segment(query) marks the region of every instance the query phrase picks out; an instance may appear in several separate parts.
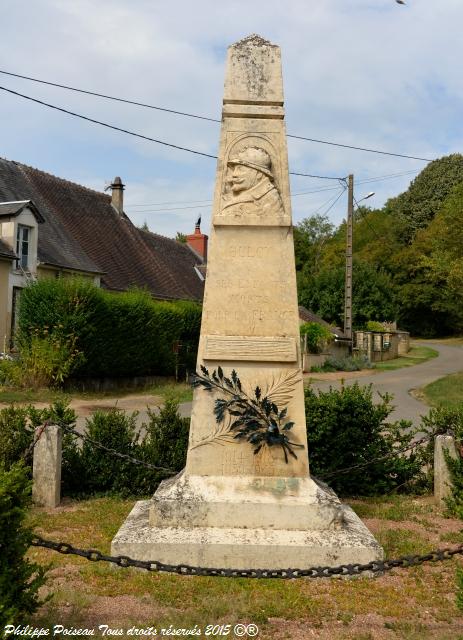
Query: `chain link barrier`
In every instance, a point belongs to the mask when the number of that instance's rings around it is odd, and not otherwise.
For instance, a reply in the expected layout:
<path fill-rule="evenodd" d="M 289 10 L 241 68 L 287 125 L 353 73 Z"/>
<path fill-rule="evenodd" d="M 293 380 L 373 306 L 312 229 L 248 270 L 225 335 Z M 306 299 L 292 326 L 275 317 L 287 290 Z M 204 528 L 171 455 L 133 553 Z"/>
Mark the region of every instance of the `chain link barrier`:
<path fill-rule="evenodd" d="M 40 427 L 32 442 L 25 451 L 23 455 L 23 459 L 27 462 L 32 454 L 45 429 L 50 425 L 49 421 L 45 421 Z"/>
<path fill-rule="evenodd" d="M 395 457 L 399 454 L 412 450 L 430 441 L 436 434 L 433 433 L 425 436 L 420 439 L 413 442 L 411 444 L 395 450 L 391 453 L 386 454 L 372 459 L 368 461 L 354 465 L 321 475 L 317 475 L 318 479 L 325 480 L 335 478 L 355 470 L 367 467 L 377 462 L 380 462 Z"/>
<path fill-rule="evenodd" d="M 154 465 L 146 461 L 141 460 L 127 454 L 122 453 L 99 442 L 91 438 L 84 433 L 78 432 L 75 428 L 61 424 L 60 427 L 65 431 L 74 435 L 74 436 L 86 441 L 98 448 L 117 457 L 153 470 L 162 472 L 167 476 L 173 476 L 178 474 L 178 471 L 167 468 Z M 321 480 L 325 481 L 350 472 L 359 469 L 365 468 L 371 465 L 388 459 L 393 458 L 399 454 L 412 450 L 430 441 L 435 434 L 430 434 L 404 447 L 397 449 L 390 453 L 377 457 L 365 462 L 354 465 L 321 475 L 316 476 Z M 32 452 L 46 427 L 50 423 L 44 423 L 39 433 L 32 444 L 27 449 L 24 456 L 26 460 Z"/>
<path fill-rule="evenodd" d="M 110 448 L 84 434 L 78 432 L 75 428 L 65 425 L 59 425 L 63 430 L 83 440 L 85 440 L 96 447 L 119 458 L 127 460 L 135 464 L 143 466 L 152 470 L 159 471 L 169 476 L 173 476 L 178 474 L 178 472 L 168 468 L 157 466 L 145 461 L 137 459 L 132 456 L 120 452 L 112 448 Z"/>
<path fill-rule="evenodd" d="M 346 564 L 333 567 L 324 566 L 312 567 L 305 569 L 242 569 L 206 568 L 182 564 L 178 565 L 171 565 L 156 561 L 149 561 L 137 560 L 124 555 L 116 556 L 106 555 L 95 549 L 79 549 L 68 543 L 48 540 L 34 534 L 31 542 L 32 546 L 50 549 L 63 554 L 69 554 L 79 556 L 93 562 L 108 562 L 123 568 L 132 567 L 154 572 L 164 572 L 182 575 L 219 577 L 270 578 L 290 579 L 295 578 L 323 578 L 339 576 L 358 576 L 366 572 L 374 574 L 380 574 L 396 568 L 406 568 L 421 565 L 428 562 L 436 562 L 450 559 L 457 555 L 463 555 L 463 544 L 454 549 L 447 548 L 435 550 L 427 554 L 421 555 L 408 555 L 393 559 L 373 561 L 365 564 Z"/>

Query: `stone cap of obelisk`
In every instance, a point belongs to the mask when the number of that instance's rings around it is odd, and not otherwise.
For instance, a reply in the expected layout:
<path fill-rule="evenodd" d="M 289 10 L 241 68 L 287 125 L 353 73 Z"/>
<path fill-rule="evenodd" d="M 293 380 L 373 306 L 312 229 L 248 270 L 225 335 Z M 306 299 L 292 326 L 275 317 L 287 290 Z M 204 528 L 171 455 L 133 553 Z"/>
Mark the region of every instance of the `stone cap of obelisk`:
<path fill-rule="evenodd" d="M 223 101 L 224 105 L 238 103 L 261 104 L 283 106 L 283 89 L 281 69 L 281 56 L 280 47 L 271 43 L 258 35 L 252 34 L 232 45 L 228 48 L 227 61 L 227 69 L 224 86 L 224 94 Z"/>

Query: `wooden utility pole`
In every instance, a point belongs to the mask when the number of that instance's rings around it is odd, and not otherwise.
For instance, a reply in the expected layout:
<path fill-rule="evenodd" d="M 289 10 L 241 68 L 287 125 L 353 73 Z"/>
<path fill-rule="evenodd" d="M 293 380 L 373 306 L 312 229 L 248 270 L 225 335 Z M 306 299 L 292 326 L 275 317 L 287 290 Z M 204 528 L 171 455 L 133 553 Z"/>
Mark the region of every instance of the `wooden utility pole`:
<path fill-rule="evenodd" d="M 348 205 L 347 220 L 346 243 L 346 250 L 345 285 L 344 323 L 344 332 L 347 338 L 352 342 L 352 274 L 353 230 L 354 177 L 351 173 L 348 177 Z"/>

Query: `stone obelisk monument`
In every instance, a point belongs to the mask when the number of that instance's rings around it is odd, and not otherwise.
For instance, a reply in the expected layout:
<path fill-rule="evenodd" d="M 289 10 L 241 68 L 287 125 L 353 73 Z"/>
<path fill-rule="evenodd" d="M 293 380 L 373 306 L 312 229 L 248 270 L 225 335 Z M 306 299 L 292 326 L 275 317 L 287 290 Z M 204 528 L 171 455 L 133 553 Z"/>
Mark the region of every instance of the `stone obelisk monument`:
<path fill-rule="evenodd" d="M 201 384 L 194 393 L 187 464 L 181 475 L 162 483 L 150 501 L 138 502 L 113 541 L 112 553 L 168 563 L 230 568 L 283 568 L 371 561 L 382 557 L 382 549 L 352 511 L 340 503 L 335 494 L 310 478 L 307 446 L 287 153 L 280 48 L 253 34 L 229 48 L 224 91 L 221 138 L 218 160 L 197 370 L 206 379 L 218 382 L 210 392 Z M 267 397 L 269 404 L 269 429 L 287 435 L 288 447 L 281 446 L 281 439 L 263 438 L 258 445 L 247 437 L 235 437 L 240 431 L 232 410 L 218 420 L 214 409 L 218 398 L 229 400 L 234 395 L 251 403 Z M 275 428 L 271 422 L 272 415 L 278 424 Z"/>

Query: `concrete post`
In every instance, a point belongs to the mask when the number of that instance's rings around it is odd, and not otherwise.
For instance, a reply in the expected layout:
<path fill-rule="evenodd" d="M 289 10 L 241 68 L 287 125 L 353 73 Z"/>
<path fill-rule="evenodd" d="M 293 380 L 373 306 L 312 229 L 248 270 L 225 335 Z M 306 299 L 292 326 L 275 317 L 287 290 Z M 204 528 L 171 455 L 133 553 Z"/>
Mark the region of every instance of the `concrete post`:
<path fill-rule="evenodd" d="M 32 495 L 34 503 L 40 506 L 50 507 L 54 508 L 60 504 L 61 465 L 62 459 L 62 431 L 60 427 L 56 425 L 48 425 L 44 428 L 39 426 L 36 430 L 35 435 L 37 438 L 42 428 L 43 430 L 35 446 L 33 460 L 33 484 Z"/>
<path fill-rule="evenodd" d="M 434 461 L 434 495 L 436 503 L 441 506 L 445 506 L 445 499 L 451 495 L 452 482 L 449 470 L 445 458 L 445 451 L 453 458 L 457 459 L 458 455 L 454 438 L 450 435 L 439 435 L 435 438 Z"/>

